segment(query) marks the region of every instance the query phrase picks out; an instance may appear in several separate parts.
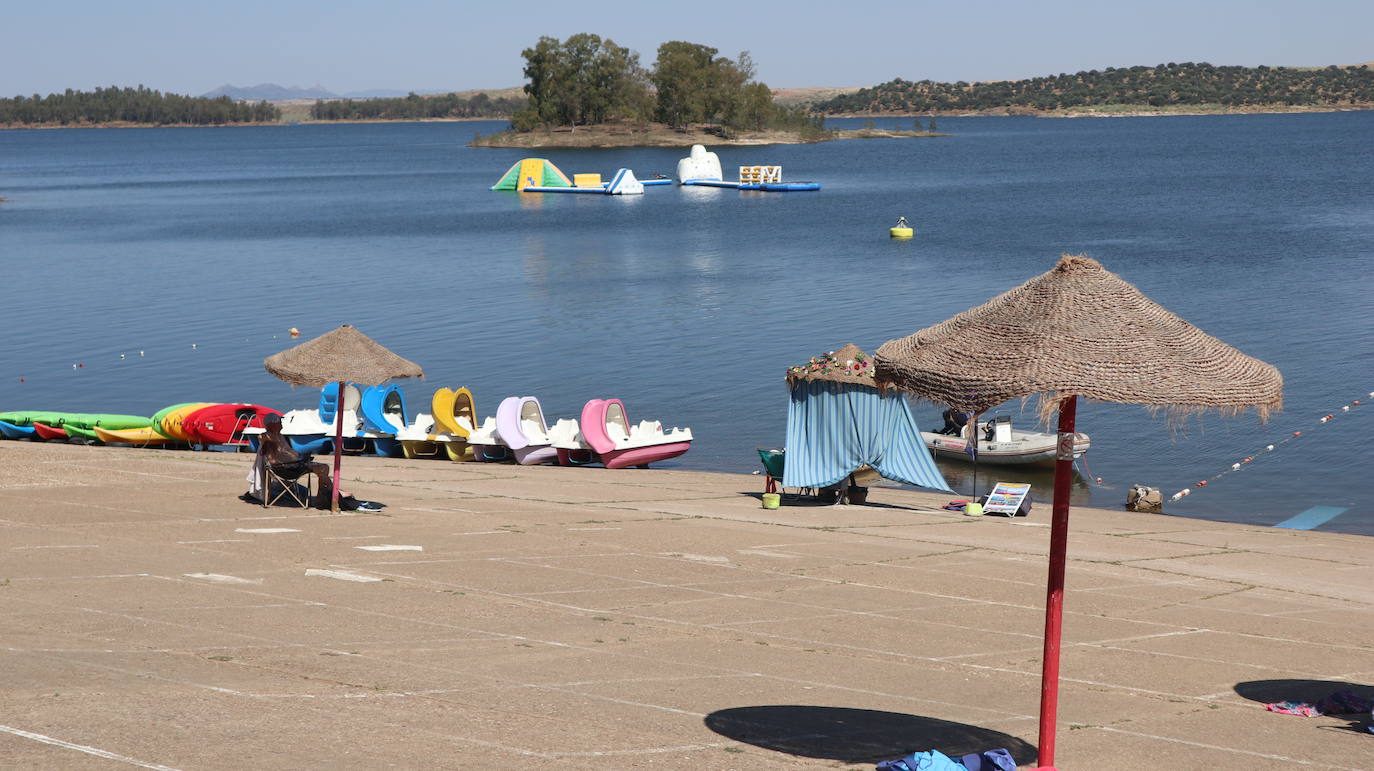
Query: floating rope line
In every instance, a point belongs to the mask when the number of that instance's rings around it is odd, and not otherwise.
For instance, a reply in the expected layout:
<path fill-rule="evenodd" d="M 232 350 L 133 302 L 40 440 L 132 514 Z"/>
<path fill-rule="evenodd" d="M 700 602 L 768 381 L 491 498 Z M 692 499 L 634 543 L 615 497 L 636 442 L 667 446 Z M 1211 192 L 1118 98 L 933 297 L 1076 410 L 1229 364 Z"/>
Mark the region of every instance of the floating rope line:
<path fill-rule="evenodd" d="M 1200 489 L 1226 475 L 1240 470 L 1260 457 L 1260 452 L 1242 459 L 1214 476 L 1200 481 L 1191 486 L 1178 491 L 1170 497 L 1169 501 L 1177 501 L 1191 494 L 1193 490 Z M 1341 407 L 1338 411 L 1321 416 L 1317 421 L 1317 425 L 1324 425 L 1335 419 L 1340 413 L 1348 413 L 1353 408 L 1362 404 L 1361 400 L 1357 399 Z M 1295 431 L 1281 439 L 1265 446 L 1262 450 L 1264 454 L 1272 453 L 1278 448 L 1303 436 L 1303 430 Z M 1367 397 L 1374 399 L 1374 392 L 1370 392 Z"/>
<path fill-rule="evenodd" d="M 71 370 L 79 370 L 89 368 L 87 362 L 92 362 L 91 367 L 115 357 L 115 352 L 112 348 L 100 353 L 88 355 L 85 360 L 72 362 Z M 147 349 L 123 349 L 117 353 L 117 360 L 124 360 L 136 358 L 153 358 L 145 353 Z M 292 327 L 283 334 L 273 334 L 269 337 L 274 340 L 284 337 L 297 340 L 301 334 L 297 327 Z M 173 349 L 169 346 L 162 346 L 153 353 L 166 353 Z M 30 375 L 26 374 L 17 378 L 18 383 L 27 383 Z M 200 350 L 200 343 L 189 343 L 190 350 Z M 252 343 L 257 337 L 244 338 L 244 343 Z M 223 343 L 224 339 L 212 342 Z M 269 339 L 264 336 L 263 340 Z"/>

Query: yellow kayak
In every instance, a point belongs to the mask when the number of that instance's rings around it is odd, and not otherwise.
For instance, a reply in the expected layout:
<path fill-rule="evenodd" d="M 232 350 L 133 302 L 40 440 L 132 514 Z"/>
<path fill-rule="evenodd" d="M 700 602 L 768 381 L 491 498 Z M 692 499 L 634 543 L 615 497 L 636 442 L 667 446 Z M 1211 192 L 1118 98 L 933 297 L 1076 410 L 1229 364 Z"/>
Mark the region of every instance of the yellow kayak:
<path fill-rule="evenodd" d="M 115 443 L 139 445 L 150 445 L 161 444 L 179 441 L 164 436 L 156 431 L 151 427 L 128 429 L 106 429 L 96 426 L 93 430 L 98 438 L 105 443 Z"/>
<path fill-rule="evenodd" d="M 174 439 L 184 441 L 192 441 L 190 435 L 185 432 L 183 426 L 184 419 L 190 414 L 202 408 L 210 406 L 215 403 L 189 403 L 171 411 L 162 418 L 160 427 L 161 433 Z"/>

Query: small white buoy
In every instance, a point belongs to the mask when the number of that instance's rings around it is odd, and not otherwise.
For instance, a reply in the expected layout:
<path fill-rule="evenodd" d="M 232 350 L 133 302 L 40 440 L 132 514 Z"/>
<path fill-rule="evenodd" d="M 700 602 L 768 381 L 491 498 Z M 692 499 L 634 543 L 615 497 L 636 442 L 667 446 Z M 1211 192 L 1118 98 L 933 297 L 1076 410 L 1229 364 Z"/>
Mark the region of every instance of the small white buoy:
<path fill-rule="evenodd" d="M 197 344 L 193 343 L 191 347 L 194 349 L 198 348 L 197 347 Z"/>
<path fill-rule="evenodd" d="M 121 353 L 119 358 L 121 359 L 125 359 L 127 354 Z"/>
<path fill-rule="evenodd" d="M 142 350 L 139 351 L 139 356 L 142 357 L 144 356 L 144 351 Z"/>
<path fill-rule="evenodd" d="M 1272 451 L 1276 448 L 1271 444 L 1266 446 L 1266 451 Z"/>

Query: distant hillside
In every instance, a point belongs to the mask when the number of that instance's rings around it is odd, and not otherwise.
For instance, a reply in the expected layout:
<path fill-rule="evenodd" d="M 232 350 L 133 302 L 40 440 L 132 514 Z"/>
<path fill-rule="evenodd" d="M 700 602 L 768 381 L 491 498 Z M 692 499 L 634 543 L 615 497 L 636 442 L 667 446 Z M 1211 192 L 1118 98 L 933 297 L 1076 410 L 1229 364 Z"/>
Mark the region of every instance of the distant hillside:
<path fill-rule="evenodd" d="M 1155 109 L 1215 105 L 1236 109 L 1289 108 L 1374 108 L 1374 70 L 1368 65 L 1311 69 L 1258 67 L 1216 66 L 1206 63 L 1170 63 L 1149 67 L 1111 68 L 1013 81 L 939 83 L 927 80 L 912 82 L 900 79 L 813 103 L 812 110 L 823 115 L 854 114 L 902 114 L 946 112 L 1073 110 L 1134 107 Z"/>
<path fill-rule="evenodd" d="M 266 83 L 245 87 L 241 87 L 225 84 L 201 96 L 208 98 L 216 98 L 224 96 L 236 101 L 269 101 L 303 99 L 337 98 L 339 96 L 318 85 L 310 88 L 286 87 L 275 84 Z"/>

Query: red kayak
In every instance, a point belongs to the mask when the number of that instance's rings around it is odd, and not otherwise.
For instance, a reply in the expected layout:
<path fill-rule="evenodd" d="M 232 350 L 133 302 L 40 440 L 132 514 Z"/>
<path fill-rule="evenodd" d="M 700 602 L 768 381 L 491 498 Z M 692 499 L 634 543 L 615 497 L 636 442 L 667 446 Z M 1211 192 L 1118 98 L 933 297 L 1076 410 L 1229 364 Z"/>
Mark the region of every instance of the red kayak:
<path fill-rule="evenodd" d="M 69 437 L 65 429 L 39 422 L 33 422 L 32 425 L 38 437 L 47 440 L 64 440 Z"/>
<path fill-rule="evenodd" d="M 248 444 L 242 433 L 245 428 L 262 428 L 262 416 L 269 414 L 281 415 L 280 411 L 260 405 L 237 403 L 224 403 L 205 406 L 186 415 L 183 420 L 182 429 L 193 442 L 212 444 Z"/>

